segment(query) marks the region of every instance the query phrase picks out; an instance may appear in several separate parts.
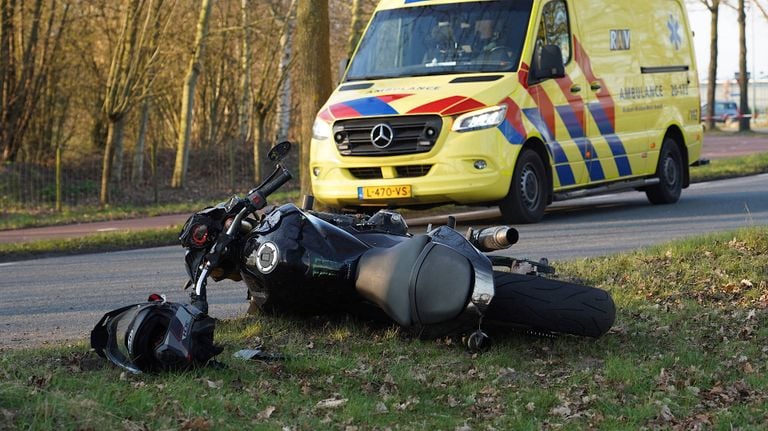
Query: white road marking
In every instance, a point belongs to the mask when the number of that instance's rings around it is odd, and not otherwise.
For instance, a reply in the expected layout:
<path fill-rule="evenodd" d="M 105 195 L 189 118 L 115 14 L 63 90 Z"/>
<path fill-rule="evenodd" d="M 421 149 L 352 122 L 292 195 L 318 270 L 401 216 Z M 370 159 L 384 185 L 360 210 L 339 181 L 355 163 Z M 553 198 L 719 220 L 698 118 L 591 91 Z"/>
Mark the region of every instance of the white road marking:
<path fill-rule="evenodd" d="M 17 262 L 11 262 L 9 263 L 0 263 L 0 267 L 4 267 L 11 266 L 17 264 Z"/>
<path fill-rule="evenodd" d="M 113 228 L 107 228 L 97 229 L 97 232 L 109 232 L 118 230 L 118 228 L 117 228 L 111 227 Z"/>

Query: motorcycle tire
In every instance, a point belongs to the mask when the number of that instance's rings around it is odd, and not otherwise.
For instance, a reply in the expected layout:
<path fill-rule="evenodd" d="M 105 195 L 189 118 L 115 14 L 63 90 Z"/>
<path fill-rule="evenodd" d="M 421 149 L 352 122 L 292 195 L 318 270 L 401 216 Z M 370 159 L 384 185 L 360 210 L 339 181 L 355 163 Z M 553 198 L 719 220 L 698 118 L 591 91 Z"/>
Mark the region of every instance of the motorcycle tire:
<path fill-rule="evenodd" d="M 615 305 L 609 293 L 597 288 L 536 276 L 494 271 L 495 295 L 486 312 L 485 321 L 490 323 L 494 321 L 514 324 L 536 331 L 561 333 L 598 338 L 607 332 L 615 321 Z"/>

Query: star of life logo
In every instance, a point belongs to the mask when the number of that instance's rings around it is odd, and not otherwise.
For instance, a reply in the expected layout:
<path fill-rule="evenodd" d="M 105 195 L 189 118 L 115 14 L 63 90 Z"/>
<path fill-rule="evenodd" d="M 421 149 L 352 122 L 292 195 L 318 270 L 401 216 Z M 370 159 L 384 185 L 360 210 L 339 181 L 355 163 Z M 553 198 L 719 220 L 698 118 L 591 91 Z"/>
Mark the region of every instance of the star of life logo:
<path fill-rule="evenodd" d="M 680 34 L 680 24 L 677 18 L 672 15 L 670 15 L 667 22 L 667 27 L 670 33 L 669 38 L 670 43 L 675 47 L 675 50 L 679 50 L 683 42 L 682 38 Z"/>

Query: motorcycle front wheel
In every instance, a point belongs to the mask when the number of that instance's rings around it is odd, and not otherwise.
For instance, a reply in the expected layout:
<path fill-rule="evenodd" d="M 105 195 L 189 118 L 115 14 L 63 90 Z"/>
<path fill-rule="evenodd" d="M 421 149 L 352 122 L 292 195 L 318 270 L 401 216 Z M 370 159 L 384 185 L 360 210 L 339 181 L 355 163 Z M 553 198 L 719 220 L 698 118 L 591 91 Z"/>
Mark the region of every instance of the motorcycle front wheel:
<path fill-rule="evenodd" d="M 497 322 L 508 323 L 538 331 L 570 334 L 597 338 L 606 333 L 615 321 L 615 306 L 612 298 L 608 292 L 597 288 L 538 276 L 494 271 L 495 294 L 485 314 L 485 321 L 489 323 Z"/>

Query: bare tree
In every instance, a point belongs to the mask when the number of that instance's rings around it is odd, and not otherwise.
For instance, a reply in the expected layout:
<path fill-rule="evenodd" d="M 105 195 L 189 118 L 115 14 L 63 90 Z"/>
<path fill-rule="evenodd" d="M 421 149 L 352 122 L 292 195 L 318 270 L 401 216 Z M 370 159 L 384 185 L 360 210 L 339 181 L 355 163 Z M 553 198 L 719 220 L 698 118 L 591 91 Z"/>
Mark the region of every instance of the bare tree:
<path fill-rule="evenodd" d="M 241 0 L 241 12 L 242 34 L 240 60 L 241 73 L 240 88 L 240 102 L 238 108 L 238 144 L 245 149 L 247 145 L 250 124 L 251 98 L 251 84 L 252 56 L 250 22 L 249 12 L 251 8 L 250 0 Z M 235 187 L 236 167 L 236 162 L 234 142 L 231 142 L 229 147 L 230 179 L 230 186 L 234 192 Z"/>
<path fill-rule="evenodd" d="M 152 104 L 152 97 L 151 93 L 157 72 L 155 67 L 151 67 L 148 71 L 146 78 L 143 83 L 142 93 L 144 96 L 142 102 L 139 126 L 139 130 L 134 148 L 133 162 L 131 176 L 131 183 L 138 186 L 144 175 L 144 166 L 146 139 L 149 120 L 149 116 Z M 163 1 L 156 1 L 151 15 L 156 17 L 150 42 L 147 48 L 149 52 L 156 52 L 159 48 L 159 41 L 162 27 L 160 18 L 163 4 Z"/>
<path fill-rule="evenodd" d="M 717 70 L 718 66 L 717 62 L 718 50 L 718 27 L 720 4 L 720 0 L 697 0 L 701 3 L 710 11 L 710 53 L 708 71 L 707 104 L 706 121 L 706 127 L 709 131 L 715 128 L 715 117 L 714 119 Z"/>
<path fill-rule="evenodd" d="M 740 99 L 740 105 L 739 109 L 742 114 L 747 114 L 750 112 L 748 104 L 748 87 L 747 64 L 746 29 L 745 0 L 738 0 L 738 6 L 739 44 L 739 77 Z M 742 115 L 739 120 L 739 132 L 750 131 L 750 122 L 751 116 Z"/>
<path fill-rule="evenodd" d="M 300 169 L 301 193 L 306 194 L 311 192 L 309 161 L 309 153 L 313 122 L 318 111 L 325 102 L 332 90 L 330 59 L 328 0 L 303 0 L 298 4 L 296 21 L 297 28 L 302 29 L 296 35 L 295 47 L 296 63 L 296 74 L 299 90 L 302 95 L 303 102 L 300 106 Z"/>
<path fill-rule="evenodd" d="M 350 33 L 347 46 L 346 54 L 347 58 L 351 58 L 356 48 L 363 31 L 366 22 L 363 19 L 364 8 L 363 8 L 365 0 L 352 0 L 350 7 L 352 18 L 350 29 Z"/>
<path fill-rule="evenodd" d="M 150 42 L 149 31 L 155 28 L 154 21 L 161 19 L 156 13 L 160 8 L 147 7 L 147 1 L 161 2 L 164 0 L 129 0 L 125 13 L 121 31 L 111 62 L 104 100 L 104 108 L 108 121 L 107 138 L 102 165 L 101 187 L 99 201 L 102 207 L 110 203 L 110 185 L 121 178 L 123 145 L 127 115 L 138 100 L 146 96 L 139 91 L 147 88 L 144 81 L 157 56 L 157 46 L 153 49 L 147 48 Z"/>
<path fill-rule="evenodd" d="M 15 0 L 0 0 L 0 150 L 0 161 L 15 161 L 24 140 L 24 136 L 37 109 L 51 64 L 59 52 L 61 38 L 67 21 L 68 3 L 61 10 L 55 0 L 48 5 L 46 18 L 42 0 L 34 0 L 30 16 L 24 8 L 24 2 Z"/>
<path fill-rule="evenodd" d="M 768 11 L 766 7 L 767 6 L 762 5 L 758 0 L 754 0 L 754 3 L 764 18 L 764 19 L 768 20 Z"/>
<path fill-rule="evenodd" d="M 291 0 L 286 10 L 279 2 L 270 6 L 268 11 L 271 24 L 262 35 L 262 41 L 259 45 L 264 48 L 258 52 L 262 62 L 258 67 L 259 73 L 258 84 L 252 88 L 253 96 L 253 148 L 254 180 L 259 183 L 268 169 L 266 155 L 269 146 L 266 142 L 269 138 L 267 131 L 268 120 L 273 117 L 276 106 L 280 101 L 281 92 L 290 72 L 292 61 L 277 61 L 286 50 L 285 44 L 289 41 L 292 30 L 291 18 L 295 11 L 296 0 Z"/>
<path fill-rule="evenodd" d="M 291 103 L 292 93 L 292 83 L 291 74 L 289 68 L 292 59 L 293 39 L 295 31 L 295 0 L 292 0 L 289 11 L 286 17 L 286 25 L 285 30 L 280 39 L 280 61 L 278 71 L 278 75 L 283 78 L 283 82 L 279 89 L 278 100 L 275 115 L 276 136 L 278 140 L 287 140 L 291 126 L 292 107 Z"/>
<path fill-rule="evenodd" d="M 211 0 L 202 0 L 197 26 L 195 42 L 195 50 L 188 69 L 184 84 L 181 111 L 179 121 L 179 129 L 174 170 L 171 184 L 172 188 L 180 188 L 185 186 L 189 155 L 190 139 L 196 83 L 201 69 L 201 60 L 204 52 L 208 31 L 211 8 Z"/>

